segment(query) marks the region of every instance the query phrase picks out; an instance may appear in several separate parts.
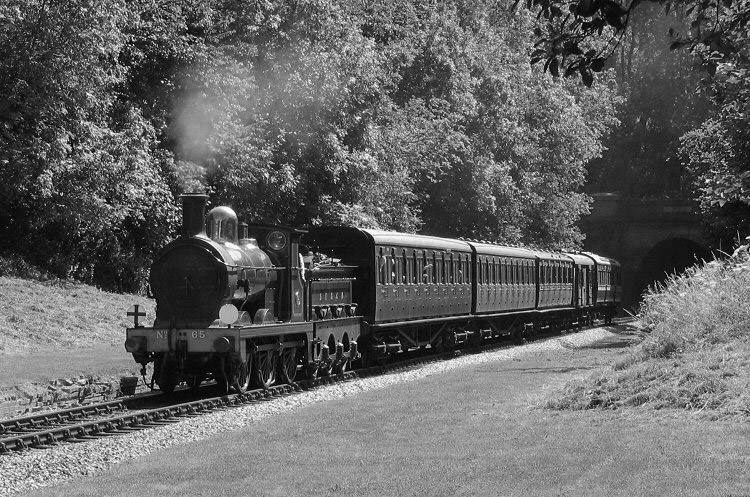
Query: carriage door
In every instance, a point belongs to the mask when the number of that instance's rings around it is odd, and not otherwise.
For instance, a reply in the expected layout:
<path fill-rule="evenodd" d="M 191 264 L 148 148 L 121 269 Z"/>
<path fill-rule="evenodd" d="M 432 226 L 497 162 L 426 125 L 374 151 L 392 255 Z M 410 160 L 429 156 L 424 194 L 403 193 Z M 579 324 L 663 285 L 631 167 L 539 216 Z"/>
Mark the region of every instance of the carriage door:
<path fill-rule="evenodd" d="M 306 301 L 306 287 L 303 277 L 303 272 L 304 268 L 301 265 L 301 261 L 299 255 L 299 237 L 291 245 L 291 250 L 292 256 L 290 257 L 289 264 L 291 271 L 291 303 L 290 307 L 291 313 L 291 321 L 295 322 L 304 320 L 304 304 Z"/>

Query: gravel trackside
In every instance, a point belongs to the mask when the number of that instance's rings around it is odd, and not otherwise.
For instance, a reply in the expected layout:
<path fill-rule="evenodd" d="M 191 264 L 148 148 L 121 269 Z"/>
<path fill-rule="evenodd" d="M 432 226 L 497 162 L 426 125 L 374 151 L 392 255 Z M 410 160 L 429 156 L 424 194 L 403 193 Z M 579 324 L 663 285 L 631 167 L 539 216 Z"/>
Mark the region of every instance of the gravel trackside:
<path fill-rule="evenodd" d="M 613 336 L 611 332 L 600 327 L 573 334 L 492 352 L 462 356 L 454 359 L 412 368 L 404 371 L 332 385 L 286 397 L 234 408 L 184 420 L 174 424 L 112 437 L 106 437 L 78 444 L 65 444 L 51 448 L 10 454 L 0 457 L 0 495 L 11 495 L 42 487 L 51 486 L 76 478 L 101 474 L 119 462 L 136 458 L 163 449 L 211 437 L 217 434 L 249 426 L 268 416 L 303 408 L 308 405 L 356 395 L 365 391 L 380 389 L 461 368 L 500 361 L 506 361 L 527 355 L 548 351 L 579 348 Z"/>

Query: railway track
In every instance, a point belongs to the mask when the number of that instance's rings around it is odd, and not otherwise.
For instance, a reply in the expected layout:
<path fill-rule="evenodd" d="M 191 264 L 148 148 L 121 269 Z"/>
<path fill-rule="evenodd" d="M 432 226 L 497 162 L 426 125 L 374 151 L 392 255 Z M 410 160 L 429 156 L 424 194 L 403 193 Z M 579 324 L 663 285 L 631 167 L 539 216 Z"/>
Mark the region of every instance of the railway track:
<path fill-rule="evenodd" d="M 448 359 L 465 354 L 474 354 L 513 346 L 514 342 L 492 340 L 475 347 L 446 352 L 439 354 L 419 355 L 403 360 L 298 382 L 249 391 L 242 394 L 233 394 L 181 401 L 180 393 L 170 396 L 154 392 L 116 400 L 30 416 L 0 421 L 0 454 L 35 448 L 45 448 L 68 442 L 79 442 L 103 436 L 110 436 L 176 422 L 186 417 L 195 416 L 222 409 L 228 409 L 276 398 L 325 385 L 397 371 L 416 366 Z M 559 333 L 540 336 L 538 340 L 547 340 L 558 337 Z M 632 318 L 615 319 L 615 324 L 627 324 Z"/>

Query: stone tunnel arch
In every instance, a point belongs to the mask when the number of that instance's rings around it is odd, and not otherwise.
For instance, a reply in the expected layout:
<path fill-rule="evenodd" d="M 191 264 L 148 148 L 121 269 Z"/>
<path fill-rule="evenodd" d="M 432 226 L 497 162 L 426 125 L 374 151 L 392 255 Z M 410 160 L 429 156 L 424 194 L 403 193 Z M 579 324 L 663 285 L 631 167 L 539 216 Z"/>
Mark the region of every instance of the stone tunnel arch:
<path fill-rule="evenodd" d="M 689 267 L 699 262 L 713 260 L 714 256 L 707 248 L 692 240 L 685 238 L 676 237 L 661 241 L 652 247 L 641 259 L 636 272 L 633 295 L 635 302 L 640 302 L 641 296 L 646 289 L 656 283 L 664 283 L 670 275 L 683 273 Z"/>

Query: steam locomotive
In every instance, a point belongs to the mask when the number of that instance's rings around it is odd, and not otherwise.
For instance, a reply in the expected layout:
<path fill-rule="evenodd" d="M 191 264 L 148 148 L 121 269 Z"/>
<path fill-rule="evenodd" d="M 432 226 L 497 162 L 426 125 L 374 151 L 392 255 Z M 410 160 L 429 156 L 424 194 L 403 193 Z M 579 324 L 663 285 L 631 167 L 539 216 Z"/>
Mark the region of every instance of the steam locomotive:
<path fill-rule="evenodd" d="M 552 253 L 453 239 L 344 227 L 317 227 L 306 231 L 285 226 L 239 223 L 233 210 L 223 205 L 205 213 L 208 196 L 201 194 L 183 194 L 183 233 L 159 252 L 150 270 L 150 287 L 157 304 L 154 325 L 128 327 L 125 348 L 143 368 L 154 362 L 153 382 L 168 393 L 183 381 L 193 389 L 208 380 L 215 380 L 222 389 L 243 392 L 252 387 L 267 387 L 277 382 L 292 382 L 300 375 L 311 377 L 343 371 L 354 363 L 367 365 L 396 353 L 419 349 L 445 350 L 507 334 L 518 340 L 531 339 L 543 331 L 581 326 L 601 317 L 608 323 L 618 311 L 622 290 L 620 265 L 616 261 L 590 253 Z"/>

